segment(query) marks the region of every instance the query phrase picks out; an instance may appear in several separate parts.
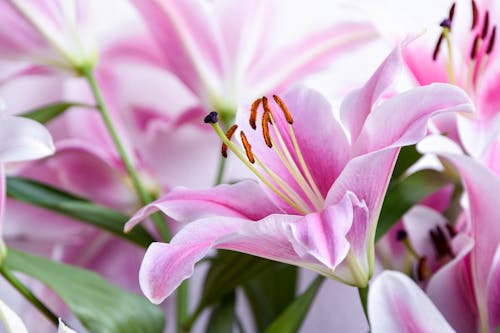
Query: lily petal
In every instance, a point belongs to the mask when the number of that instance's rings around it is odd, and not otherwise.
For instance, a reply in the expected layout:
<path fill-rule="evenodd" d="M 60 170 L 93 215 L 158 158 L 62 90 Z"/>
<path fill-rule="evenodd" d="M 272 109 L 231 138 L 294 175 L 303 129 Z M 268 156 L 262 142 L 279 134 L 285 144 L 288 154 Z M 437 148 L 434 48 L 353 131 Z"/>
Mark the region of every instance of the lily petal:
<path fill-rule="evenodd" d="M 0 163 L 19 161 L 44 157 L 53 153 L 55 149 L 50 135 L 46 128 L 40 124 L 32 120 L 20 117 L 10 116 L 0 116 Z"/>
<path fill-rule="evenodd" d="M 488 280 L 487 301 L 488 314 L 489 326 L 491 331 L 495 331 L 500 325 L 500 244 L 497 248 L 492 266 L 490 272 Z"/>
<path fill-rule="evenodd" d="M 371 285 L 368 300 L 368 310 L 372 333 L 396 332 L 421 333 L 444 332 L 442 333 L 455 332 L 435 306 L 420 288 L 408 277 L 401 273 L 393 271 L 384 271 L 375 280 Z"/>
<path fill-rule="evenodd" d="M 17 314 L 12 311 L 5 303 L 0 300 L 0 322 L 3 324 L 7 331 L 7 333 L 29 333 L 26 327 L 22 321 Z"/>
<path fill-rule="evenodd" d="M 176 188 L 161 198 L 139 210 L 127 223 L 125 227 L 125 231 L 131 230 L 135 225 L 148 216 L 159 210 L 175 221 L 182 223 L 190 222 L 199 219 L 212 216 L 221 216 L 243 218 L 256 221 L 263 218 L 268 215 L 279 212 L 279 209 L 273 204 L 262 190 L 258 183 L 251 181 L 244 181 L 231 185 L 220 185 L 211 189 L 205 190 L 192 190 L 180 187 Z M 197 210 L 192 208 L 197 206 Z"/>
<path fill-rule="evenodd" d="M 59 318 L 59 320 L 58 333 L 77 333 L 76 331 L 70 328 Z"/>

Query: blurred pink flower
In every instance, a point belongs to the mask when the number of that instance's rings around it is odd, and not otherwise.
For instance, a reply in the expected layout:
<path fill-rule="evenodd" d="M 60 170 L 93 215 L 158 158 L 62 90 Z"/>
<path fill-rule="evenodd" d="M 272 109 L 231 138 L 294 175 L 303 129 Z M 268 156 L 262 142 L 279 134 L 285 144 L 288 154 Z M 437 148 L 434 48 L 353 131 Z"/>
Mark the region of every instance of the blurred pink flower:
<path fill-rule="evenodd" d="M 345 134 L 339 122 L 334 118 L 329 104 L 319 93 L 303 88 L 296 88 L 286 93 L 283 99 L 294 118 L 293 125 L 287 115 L 276 110 L 287 109 L 277 97 L 276 102 L 281 108 L 272 107 L 273 111 L 263 99 L 262 132 L 253 130 L 257 112 L 240 110 L 236 122 L 241 130 L 243 149 L 225 139 L 227 145 L 260 179 L 262 187 L 250 180 L 231 185 L 222 185 L 209 190 L 197 191 L 179 188 L 138 212 L 127 225 L 128 230 L 150 213 L 160 210 L 176 222 L 187 223 L 169 244 L 154 243 L 149 247 L 141 267 L 140 280 L 142 291 L 156 304 L 167 297 L 182 281 L 193 273 L 194 265 L 212 248 L 230 249 L 304 267 L 351 285 L 366 286 L 373 271 L 374 233 L 382 202 L 400 146 L 414 144 L 425 135 L 427 119 L 435 113 L 456 111 L 467 112 L 472 110 L 472 103 L 461 90 L 453 86 L 440 84 L 417 88 L 382 102 L 381 96 L 393 80 L 401 64 L 400 51 L 397 47 L 364 86 L 348 95 L 341 108 L 341 119 L 349 134 Z M 205 120 L 212 123 L 216 114 L 212 113 Z M 272 117 L 270 126 L 266 117 Z"/>
<path fill-rule="evenodd" d="M 374 333 L 396 332 L 429 333 L 436 332 L 449 333 L 456 332 L 450 325 L 428 297 L 410 278 L 403 274 L 395 271 L 384 271 L 371 283 L 368 299 L 368 311 L 370 323 L 370 331 Z"/>
<path fill-rule="evenodd" d="M 270 93 L 278 93 L 309 73 L 320 68 L 336 55 L 372 40 L 376 36 L 374 31 L 370 25 L 346 19 L 342 14 L 342 6 L 336 6 L 333 10 L 330 1 L 316 1 L 331 13 L 329 22 L 320 26 L 316 24 L 317 16 L 306 16 L 302 12 L 313 4 L 296 2 L 282 1 L 216 1 L 210 2 L 194 0 L 181 1 L 175 0 L 138 0 L 133 2 L 142 15 L 151 32 L 156 39 L 163 55 L 162 64 L 175 74 L 200 100 L 205 111 L 215 109 L 225 118 L 232 119 L 239 103 L 249 103 L 257 96 Z M 301 23 L 301 30 L 294 31 L 298 19 Z"/>
<path fill-rule="evenodd" d="M 16 0 L 0 0 L 0 19 L 3 23 L 0 29 L 0 54 L 3 59 L 27 60 L 36 64 L 78 73 L 84 67 L 93 67 L 97 58 L 96 44 L 93 38 L 91 24 L 88 14 L 87 2 L 79 0 L 42 0 L 38 1 Z"/>

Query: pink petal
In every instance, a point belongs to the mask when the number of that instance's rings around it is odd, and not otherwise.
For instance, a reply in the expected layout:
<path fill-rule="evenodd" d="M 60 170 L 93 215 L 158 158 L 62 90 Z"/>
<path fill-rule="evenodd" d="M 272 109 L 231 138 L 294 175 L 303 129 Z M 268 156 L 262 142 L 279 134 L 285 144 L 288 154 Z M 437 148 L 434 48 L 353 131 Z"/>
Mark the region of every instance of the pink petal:
<path fill-rule="evenodd" d="M 457 256 L 434 274 L 431 278 L 427 287 L 427 292 L 429 296 L 452 326 L 457 330 L 461 332 L 476 332 L 477 328 L 477 308 L 475 304 L 475 299 L 469 266 L 470 260 L 470 252 L 474 245 L 472 240 L 466 236 L 462 235 L 458 235 L 452 242 L 453 251 Z"/>
<path fill-rule="evenodd" d="M 130 230 L 143 219 L 154 212 L 160 210 L 169 217 L 174 220 L 181 223 L 191 222 L 198 219 L 213 216 L 225 216 L 243 218 L 256 221 L 261 219 L 271 214 L 279 212 L 278 208 L 270 202 L 268 198 L 257 183 L 253 181 L 243 181 L 232 185 L 220 185 L 207 190 L 192 190 L 180 187 L 173 190 L 161 198 L 138 211 L 125 226 L 125 231 Z"/>
<path fill-rule="evenodd" d="M 401 273 L 393 271 L 384 271 L 375 279 L 370 288 L 368 299 L 368 310 L 371 328 L 371 332 L 375 333 L 396 332 L 420 333 L 447 332 L 455 332 L 435 306 L 420 288 L 408 277 Z"/>
<path fill-rule="evenodd" d="M 210 87 L 217 90 L 218 78 L 223 67 L 222 58 L 218 50 L 222 49 L 220 35 L 213 19 L 213 14 L 210 9 L 211 4 L 191 0 L 185 1 L 159 0 L 135 0 L 134 4 L 142 15 L 149 28 L 162 50 L 171 70 L 196 94 L 203 98 L 209 98 L 204 94 Z"/>
<path fill-rule="evenodd" d="M 47 156 L 53 153 L 55 149 L 50 135 L 46 128 L 33 120 L 20 117 L 8 116 L 0 116 L 0 163 L 35 159 Z"/>
<path fill-rule="evenodd" d="M 424 87 L 419 87 L 398 95 L 384 102 L 379 106 L 368 116 L 361 132 L 353 148 L 355 155 L 387 147 L 395 147 L 413 144 L 423 138 L 426 133 L 428 119 L 435 114 L 447 112 L 472 112 L 474 107 L 472 102 L 462 89 L 448 84 L 434 84 Z"/>
<path fill-rule="evenodd" d="M 396 78 L 400 71 L 402 64 L 400 47 L 396 47 L 380 66 L 368 81 L 363 87 L 350 93 L 344 100 L 340 109 L 340 115 L 342 123 L 346 126 L 351 136 L 351 142 L 355 142 L 359 135 L 366 119 L 372 110 L 373 106 L 385 90 L 389 88 Z"/>
<path fill-rule="evenodd" d="M 488 288 L 486 293 L 487 297 L 488 321 L 489 326 L 491 331 L 496 330 L 500 325 L 500 245 L 498 245 L 489 275 L 488 282 Z"/>
<path fill-rule="evenodd" d="M 6 186 L 6 182 L 3 165 L 0 162 L 0 248 L 2 245 L 2 228 L 4 215 L 5 205 Z"/>

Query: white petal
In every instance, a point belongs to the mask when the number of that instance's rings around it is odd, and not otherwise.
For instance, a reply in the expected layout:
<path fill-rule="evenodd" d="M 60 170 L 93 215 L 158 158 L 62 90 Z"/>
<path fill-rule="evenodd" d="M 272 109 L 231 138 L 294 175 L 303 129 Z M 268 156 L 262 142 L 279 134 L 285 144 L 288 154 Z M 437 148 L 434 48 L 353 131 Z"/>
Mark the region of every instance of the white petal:
<path fill-rule="evenodd" d="M 72 329 L 65 325 L 65 324 L 60 317 L 59 320 L 59 322 L 58 333 L 77 333 L 76 331 Z"/>
<path fill-rule="evenodd" d="M 22 321 L 17 314 L 12 311 L 7 305 L 0 300 L 0 321 L 5 327 L 7 333 L 29 333 Z"/>

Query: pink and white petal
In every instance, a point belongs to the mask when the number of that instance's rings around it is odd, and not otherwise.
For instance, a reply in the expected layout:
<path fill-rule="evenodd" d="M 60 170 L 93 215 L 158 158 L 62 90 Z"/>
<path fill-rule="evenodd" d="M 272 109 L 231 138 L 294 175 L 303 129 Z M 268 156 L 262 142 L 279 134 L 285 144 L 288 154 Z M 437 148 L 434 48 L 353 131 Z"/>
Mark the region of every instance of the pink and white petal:
<path fill-rule="evenodd" d="M 125 227 L 125 231 L 131 230 L 137 224 L 146 217 L 159 210 L 177 222 L 184 223 L 191 222 L 198 219 L 214 216 L 221 216 L 243 218 L 255 221 L 274 213 L 278 213 L 279 209 L 271 202 L 258 183 L 249 180 L 230 185 L 223 184 L 207 190 L 193 190 L 181 187 L 175 188 L 170 192 L 161 198 L 139 210 L 127 223 Z"/>
<path fill-rule="evenodd" d="M 346 237 L 353 224 L 353 205 L 351 197 L 352 193 L 346 193 L 343 199 L 335 205 L 326 207 L 321 213 L 312 213 L 308 214 L 290 226 L 293 237 L 293 244 L 296 252 L 302 257 L 313 257 L 319 262 L 325 266 L 326 270 L 334 271 L 336 267 L 345 257 L 349 251 L 350 245 Z"/>
<path fill-rule="evenodd" d="M 5 328 L 7 333 L 28 333 L 27 329 L 20 317 L 7 306 L 4 302 L 0 300 L 0 322 Z"/>
<path fill-rule="evenodd" d="M 404 48 L 402 52 L 404 62 L 415 79 L 420 86 L 428 85 L 435 82 L 447 83 L 449 80 L 446 71 L 446 64 L 444 56 L 439 57 L 434 61 L 432 58 L 433 49 L 426 43 L 421 41 L 421 39 L 417 39 Z M 436 31 L 436 40 L 439 35 Z M 426 35 L 430 35 L 428 31 Z"/>
<path fill-rule="evenodd" d="M 488 325 L 491 331 L 495 331 L 500 325 L 500 244 L 497 248 L 491 268 L 489 275 L 488 282 L 488 288 L 486 293 L 487 297 Z"/>
<path fill-rule="evenodd" d="M 46 128 L 39 123 L 26 118 L 11 116 L 0 116 L 0 163 L 35 159 L 47 156 L 53 153 L 55 149 L 50 134 Z"/>
<path fill-rule="evenodd" d="M 293 262 L 299 259 L 285 233 L 288 224 L 300 218 L 296 216 L 284 215 L 272 215 L 265 219 L 257 222 L 239 218 L 225 217 L 218 217 L 201 219 L 187 225 L 176 234 L 170 243 L 152 243 L 146 253 L 139 274 L 140 286 L 145 295 L 154 303 L 159 304 L 176 289 L 184 279 L 189 278 L 193 273 L 195 264 L 200 260 L 213 248 L 234 250 L 285 262 Z"/>
<path fill-rule="evenodd" d="M 361 131 L 366 119 L 371 112 L 373 106 L 386 89 L 390 87 L 400 72 L 402 67 L 401 50 L 399 46 L 393 50 L 385 60 L 378 68 L 365 85 L 361 88 L 350 93 L 344 100 L 340 109 L 340 119 L 350 134 L 350 141 L 355 143 Z"/>
<path fill-rule="evenodd" d="M 473 283 L 469 267 L 470 261 L 470 253 L 474 245 L 473 240 L 462 234 L 458 234 L 452 242 L 453 253 L 456 253 L 456 257 L 444 266 L 431 277 L 426 290 L 429 296 L 452 326 L 458 331 L 467 333 L 468 332 L 472 333 L 477 331 L 478 310 L 475 304 L 475 298 L 473 288 Z"/>
<path fill-rule="evenodd" d="M 77 332 L 69 327 L 63 322 L 61 318 L 59 318 L 59 320 L 58 333 L 77 333 Z"/>
<path fill-rule="evenodd" d="M 472 112 L 474 108 L 473 102 L 463 90 L 453 85 L 436 83 L 428 86 L 419 87 L 398 95 L 384 102 L 374 109 L 367 119 L 357 140 L 354 144 L 353 151 L 354 156 L 387 147 L 398 147 L 415 143 L 424 137 L 427 131 L 427 121 L 433 115 L 446 112 Z"/>
<path fill-rule="evenodd" d="M 0 241 L 1 243 L 2 235 L 2 229 L 5 207 L 6 188 L 6 184 L 5 173 L 3 165 L 0 162 Z"/>
<path fill-rule="evenodd" d="M 500 198 L 497 194 L 500 187 L 500 179 L 488 169 L 471 158 L 461 155 L 442 154 L 441 156 L 454 165 L 460 173 L 467 195 L 470 218 L 472 228 L 471 235 L 475 242 L 475 245 L 471 255 L 474 267 L 472 267 L 473 273 L 476 279 L 476 289 L 482 293 L 486 291 L 488 275 L 491 267 L 498 244 L 500 244 L 500 212 L 498 208 L 500 204 Z M 483 294 L 477 295 L 480 299 L 487 296 Z"/>
<path fill-rule="evenodd" d="M 371 285 L 368 297 L 368 312 L 370 320 L 371 330 L 374 333 L 397 332 L 417 333 L 450 332 L 455 332 L 440 312 L 427 296 L 410 278 L 403 274 L 395 271 L 383 271 L 374 281 Z"/>
<path fill-rule="evenodd" d="M 205 100 L 210 96 L 205 96 L 206 91 L 213 89 L 220 90 L 220 76 L 224 65 L 222 57 L 218 50 L 222 49 L 221 37 L 215 22 L 211 8 L 212 4 L 199 2 L 191 0 L 186 1 L 158 0 L 137 0 L 132 2 L 139 11 L 162 50 L 171 70 L 196 94 Z"/>

